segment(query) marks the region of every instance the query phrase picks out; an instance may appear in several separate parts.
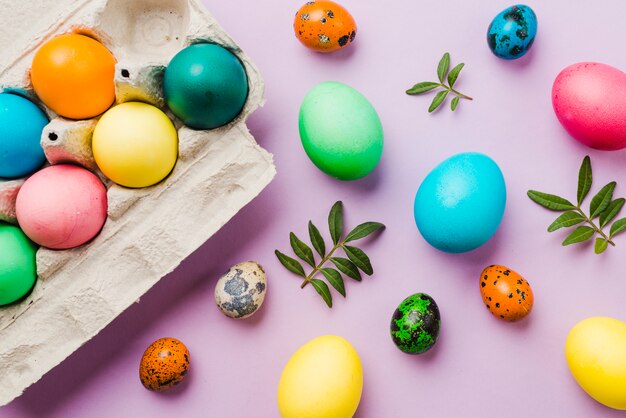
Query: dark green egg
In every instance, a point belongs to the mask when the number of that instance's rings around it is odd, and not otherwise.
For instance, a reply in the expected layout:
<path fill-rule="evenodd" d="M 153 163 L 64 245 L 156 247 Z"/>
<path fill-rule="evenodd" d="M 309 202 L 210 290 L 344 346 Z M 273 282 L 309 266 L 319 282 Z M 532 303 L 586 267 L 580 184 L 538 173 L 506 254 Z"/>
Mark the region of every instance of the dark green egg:
<path fill-rule="evenodd" d="M 435 301 L 429 295 L 422 293 L 417 293 L 405 299 L 398 307 L 395 311 L 392 318 L 390 327 L 392 340 L 399 349 L 404 352 L 410 354 L 420 354 L 426 352 L 435 344 L 439 334 L 440 326 L 440 315 L 438 307 Z"/>

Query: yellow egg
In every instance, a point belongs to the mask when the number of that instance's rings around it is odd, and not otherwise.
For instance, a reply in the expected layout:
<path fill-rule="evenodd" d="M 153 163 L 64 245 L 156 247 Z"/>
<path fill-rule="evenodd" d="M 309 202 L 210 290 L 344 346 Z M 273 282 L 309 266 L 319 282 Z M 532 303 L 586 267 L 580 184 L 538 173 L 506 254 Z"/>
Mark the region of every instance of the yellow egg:
<path fill-rule="evenodd" d="M 352 345 L 342 337 L 328 335 L 319 337 L 303 345 L 290 359 L 284 369 L 278 387 L 278 405 L 280 413 L 283 418 L 351 418 L 355 413 L 360 401 L 363 384 L 363 370 L 358 354 Z"/>
<path fill-rule="evenodd" d="M 92 147 L 96 163 L 106 177 L 123 186 L 134 188 L 139 188 L 153 185 L 164 179 L 171 171 L 176 163 L 178 152 L 178 143 L 177 132 L 172 122 L 165 113 L 153 106 L 138 102 L 127 102 L 114 107 L 107 111 L 98 122 L 93 134 Z"/>
<path fill-rule="evenodd" d="M 567 362 L 571 372 L 578 383 L 592 398 L 609 407 L 626 411 L 626 323 L 613 318 L 603 317 L 593 317 L 582 321 L 573 327 L 567 338 L 565 350 Z"/>

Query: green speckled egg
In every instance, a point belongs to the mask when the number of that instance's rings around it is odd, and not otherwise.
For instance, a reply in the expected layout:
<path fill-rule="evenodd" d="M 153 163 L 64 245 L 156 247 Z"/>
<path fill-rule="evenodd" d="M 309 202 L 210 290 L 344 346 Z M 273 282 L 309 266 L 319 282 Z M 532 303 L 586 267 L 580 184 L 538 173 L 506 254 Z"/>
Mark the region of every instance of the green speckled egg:
<path fill-rule="evenodd" d="M 323 82 L 311 89 L 305 97 L 300 108 L 299 121 L 299 132 L 304 149 L 313 163 L 326 174 L 341 180 L 353 180 L 361 178 L 373 171 L 381 158 L 384 140 L 382 124 L 376 111 L 369 101 L 361 93 L 349 86 L 338 82 Z"/>
<path fill-rule="evenodd" d="M 393 315 L 390 328 L 392 340 L 401 351 L 410 354 L 420 354 L 426 352 L 435 344 L 439 334 L 440 326 L 440 315 L 438 307 L 436 303 L 429 295 L 422 293 L 417 293 L 407 298 L 398 306 Z"/>

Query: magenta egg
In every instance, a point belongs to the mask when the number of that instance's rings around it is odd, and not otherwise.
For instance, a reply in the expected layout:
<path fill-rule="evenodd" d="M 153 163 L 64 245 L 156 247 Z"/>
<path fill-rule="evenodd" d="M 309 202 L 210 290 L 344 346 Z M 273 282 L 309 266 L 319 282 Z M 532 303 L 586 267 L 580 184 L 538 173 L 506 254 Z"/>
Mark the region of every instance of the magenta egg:
<path fill-rule="evenodd" d="M 91 172 L 81 167 L 70 165 L 58 165 L 48 167 L 36 173 L 25 182 L 18 194 L 16 204 L 17 219 L 24 233 L 33 241 L 44 247 L 55 249 L 68 249 L 84 244 L 96 236 L 104 224 L 107 214 L 107 191 L 103 183 Z"/>
<path fill-rule="evenodd" d="M 603 150 L 617 150 L 626 148 L 626 74 L 618 69 L 602 63 L 582 62 L 570 66 L 561 71 L 554 81 L 552 92 L 552 101 L 554 110 L 559 121 L 569 134 L 580 142 L 592 148 Z"/>

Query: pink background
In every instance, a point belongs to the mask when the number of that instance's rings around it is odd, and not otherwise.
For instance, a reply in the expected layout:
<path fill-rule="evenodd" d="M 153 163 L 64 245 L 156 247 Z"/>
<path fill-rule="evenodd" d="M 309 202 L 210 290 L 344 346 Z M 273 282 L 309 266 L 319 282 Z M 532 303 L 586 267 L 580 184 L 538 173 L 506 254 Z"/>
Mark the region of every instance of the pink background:
<path fill-rule="evenodd" d="M 572 379 L 562 354 L 568 329 L 585 317 L 603 315 L 626 319 L 624 304 L 626 235 L 616 238 L 617 246 L 598 257 L 586 246 L 562 248 L 563 230 L 549 236 L 545 228 L 557 216 L 536 206 L 524 195 L 530 187 L 575 198 L 577 169 L 584 155 L 591 154 L 596 182 L 591 193 L 611 180 L 619 180 L 616 196 L 625 196 L 626 152 L 599 152 L 586 148 L 568 137 L 555 118 L 550 101 L 551 83 L 562 68 L 577 61 L 597 60 L 626 70 L 623 29 L 626 4 L 621 0 L 536 0 L 530 3 L 539 18 L 539 35 L 530 53 L 519 61 L 505 62 L 490 53 L 485 37 L 490 20 L 510 3 L 501 1 L 342 1 L 355 17 L 359 31 L 354 45 L 334 55 L 320 55 L 304 49 L 293 36 L 291 24 L 300 1 L 204 0 L 210 10 L 260 68 L 267 83 L 267 105 L 250 117 L 249 126 L 259 142 L 274 154 L 279 174 L 271 185 L 207 243 L 101 333 L 0 412 L 2 418 L 49 417 L 277 417 L 276 389 L 284 363 L 300 345 L 322 334 L 338 334 L 351 341 L 360 354 L 366 375 L 358 418 L 434 416 L 531 417 L 613 417 L 623 414 L 604 407 L 589 398 Z M 441 160 L 462 151 L 484 151 L 498 162 L 507 180 L 508 202 L 503 222 L 494 238 L 475 252 L 457 255 L 440 253 L 424 242 L 413 223 L 413 197 L 423 177 Z M 333 180 L 316 169 L 303 152 L 296 127 L 299 104 L 308 89 L 327 79 L 348 83 L 369 98 L 380 114 L 386 133 L 383 159 L 370 177 L 353 183 Z M 335 295 L 335 307 L 329 311 L 311 288 L 300 290 L 298 279 L 278 264 L 273 249 L 289 250 L 288 232 L 305 237 L 307 220 L 312 219 L 326 235 L 326 215 L 333 201 L 344 200 L 348 227 L 370 219 L 386 223 L 385 233 L 363 245 L 372 259 L 376 274 L 360 283 L 346 282 L 347 300 Z M 389 336 L 389 321 L 397 304 L 414 292 L 427 292 L 437 300 L 442 316 L 442 331 L 436 347 L 426 355 L 413 357 L 397 351 Z M 261 312 L 240 323 L 224 317 L 213 303 L 213 287 L 220 274 L 237 261 L 256 259 L 268 270 L 269 293 Z M 512 325 L 490 316 L 479 297 L 478 278 L 482 268 L 491 263 L 505 264 L 527 277 L 535 293 L 535 309 L 527 320 Z M 156 338 L 173 335 L 186 343 L 192 353 L 192 370 L 186 382 L 168 394 L 147 392 L 138 380 L 138 363 L 145 348 Z M 437 61 L 445 51 L 450 51 L 453 63 L 466 62 L 457 88 L 476 98 L 472 103 L 462 101 L 456 114 L 444 109 L 433 116 L 426 113 L 431 97 L 407 97 L 403 91 L 417 81 L 434 80 Z"/>

